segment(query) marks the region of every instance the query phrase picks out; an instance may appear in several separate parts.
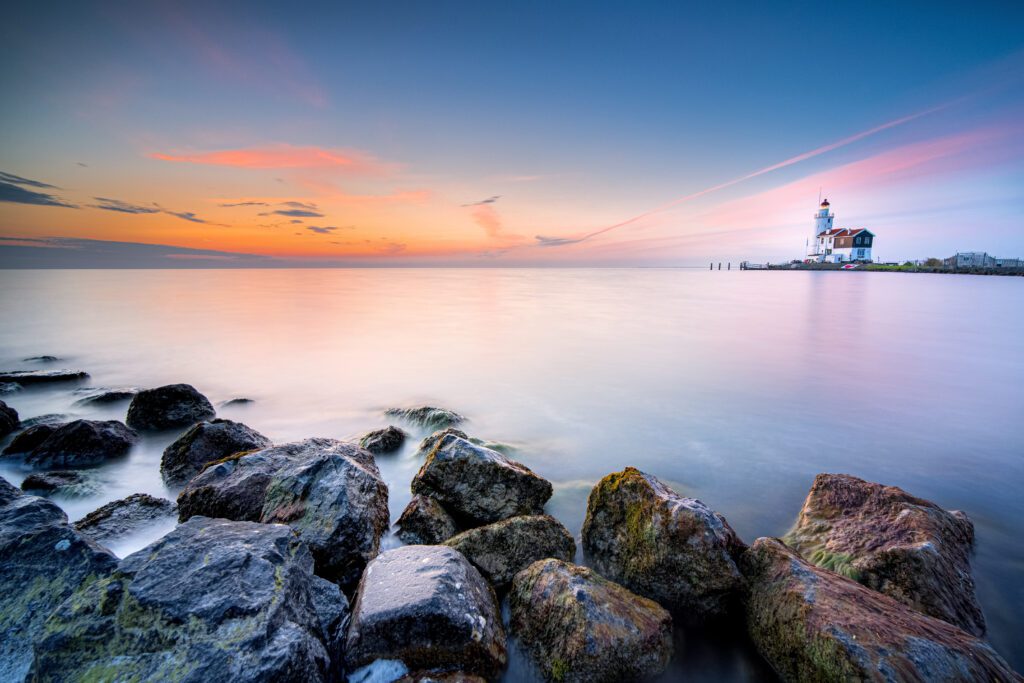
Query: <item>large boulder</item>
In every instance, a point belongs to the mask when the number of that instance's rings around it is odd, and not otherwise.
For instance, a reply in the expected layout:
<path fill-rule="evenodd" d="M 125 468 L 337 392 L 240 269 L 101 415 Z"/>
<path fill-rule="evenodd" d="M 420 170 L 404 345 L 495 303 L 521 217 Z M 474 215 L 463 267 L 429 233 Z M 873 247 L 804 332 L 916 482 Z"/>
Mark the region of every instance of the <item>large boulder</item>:
<path fill-rule="evenodd" d="M 81 381 L 89 377 L 88 373 L 82 371 L 64 370 L 51 370 L 47 371 L 37 370 L 20 370 L 18 371 L 0 371 L 0 382 L 7 383 L 16 383 L 24 386 L 65 382 Z"/>
<path fill-rule="evenodd" d="M 109 574 L 116 567 L 117 559 L 108 551 L 70 526 L 63 511 L 53 503 L 38 497 L 24 494 L 5 480 L 0 479 L 0 635 L 0 681 L 24 681 L 32 661 L 32 642 L 41 636 L 47 616 L 86 581 Z"/>
<path fill-rule="evenodd" d="M 38 681 L 234 681 L 326 681 L 331 677 L 330 647 L 320 615 L 339 611 L 317 606 L 315 594 L 312 556 L 289 527 L 196 517 L 119 563 L 115 574 L 86 584 L 48 619 L 44 636 L 36 643 L 34 669 Z"/>
<path fill-rule="evenodd" d="M 43 441 L 24 456 L 25 463 L 40 468 L 69 467 L 86 467 L 100 464 L 110 459 L 125 455 L 138 440 L 138 433 L 116 420 L 103 421 L 83 420 L 76 420 L 58 427 Z"/>
<path fill-rule="evenodd" d="M 189 384 L 174 384 L 138 392 L 129 406 L 126 421 L 128 425 L 138 430 L 157 431 L 183 427 L 214 417 L 215 411 L 209 400 Z"/>
<path fill-rule="evenodd" d="M 952 623 L 977 636 L 985 634 L 985 619 L 977 601 L 969 563 L 974 534 L 971 521 L 961 511 L 947 512 L 931 502 L 915 497 L 896 487 L 880 485 L 842 474 L 818 474 L 793 529 L 783 541 L 813 564 L 835 571 L 889 596 L 923 613 Z"/>
<path fill-rule="evenodd" d="M 60 470 L 45 472 L 35 472 L 28 474 L 21 484 L 21 489 L 38 495 L 50 493 L 59 493 L 66 496 L 85 496 L 97 493 L 100 487 L 100 482 L 91 474 L 86 471 L 76 470 Z"/>
<path fill-rule="evenodd" d="M 359 446 L 374 454 L 381 454 L 390 453 L 400 448 L 404 442 L 406 437 L 406 433 L 400 429 L 390 425 L 385 428 L 369 432 L 359 439 Z"/>
<path fill-rule="evenodd" d="M 434 497 L 458 520 L 466 526 L 477 526 L 520 515 L 540 514 L 553 491 L 551 483 L 533 473 L 530 469 L 498 452 L 474 444 L 450 433 L 442 439 L 430 454 L 412 482 L 412 493 Z"/>
<path fill-rule="evenodd" d="M 550 515 L 514 517 L 463 532 L 447 540 L 444 544 L 461 552 L 497 590 L 505 590 L 516 574 L 539 560 L 550 558 L 571 562 L 574 558 L 576 550 L 575 541 L 567 529 Z"/>
<path fill-rule="evenodd" d="M 413 496 L 396 523 L 398 537 L 404 543 L 412 545 L 433 545 L 442 543 L 455 535 L 458 531 L 455 521 L 437 501 L 430 497 L 417 494 Z"/>
<path fill-rule="evenodd" d="M 318 574 L 347 586 L 354 584 L 366 563 L 377 554 L 381 537 L 389 526 L 388 491 L 371 454 L 351 444 L 329 439 L 309 439 L 228 458 L 210 466 L 188 483 L 179 496 L 179 518 L 183 521 L 196 514 L 234 519 L 288 524 L 297 531 L 313 553 Z"/>
<path fill-rule="evenodd" d="M 103 544 L 165 519 L 177 517 L 177 506 L 171 501 L 141 493 L 137 493 L 120 500 L 110 502 L 91 512 L 73 525 L 77 529 Z"/>
<path fill-rule="evenodd" d="M 506 640 L 494 593 L 476 569 L 458 552 L 448 547 L 413 545 L 383 552 L 368 565 L 360 582 L 347 640 L 346 659 L 350 668 L 357 669 L 378 660 L 398 660 L 408 671 L 425 670 L 458 671 L 495 679 L 506 663 Z"/>
<path fill-rule="evenodd" d="M 160 466 L 162 475 L 168 484 L 174 486 L 183 484 L 196 475 L 209 463 L 223 459 L 236 453 L 257 450 L 271 446 L 271 441 L 260 433 L 243 424 L 225 419 L 216 419 L 202 422 L 193 426 L 164 450 Z"/>
<path fill-rule="evenodd" d="M 4 402 L 0 400 L 0 439 L 14 431 L 18 426 L 20 421 L 17 411 L 9 406 Z"/>
<path fill-rule="evenodd" d="M 453 411 L 433 406 L 420 406 L 411 408 L 391 408 L 384 413 L 390 417 L 397 417 L 421 428 L 434 429 L 441 429 L 453 426 L 465 421 L 465 417 Z"/>
<path fill-rule="evenodd" d="M 1023 681 L 988 644 L 946 622 L 922 614 L 883 594 L 869 589 L 845 577 L 807 562 L 777 539 L 759 538 L 744 555 L 741 563 L 749 584 L 746 606 L 748 631 L 758 650 L 785 681 Z"/>
<path fill-rule="evenodd" d="M 583 547 L 592 566 L 604 576 L 693 620 L 723 615 L 734 603 L 743 580 L 734 559 L 745 548 L 726 520 L 699 500 L 682 497 L 656 478 L 628 466 L 624 471 L 607 475 L 592 489 L 582 532 Z"/>
<path fill-rule="evenodd" d="M 60 424 L 48 424 L 44 423 L 30 426 L 15 435 L 3 452 L 3 456 L 25 454 L 30 452 L 39 446 L 57 430 Z"/>
<path fill-rule="evenodd" d="M 634 594 L 623 587 L 602 577 L 590 569 L 555 559 L 537 561 L 516 575 L 510 593 L 511 629 L 547 680 L 585 683 L 593 681 L 610 683 L 649 678 L 663 672 L 673 653 L 672 620 L 669 612 L 653 601 Z"/>

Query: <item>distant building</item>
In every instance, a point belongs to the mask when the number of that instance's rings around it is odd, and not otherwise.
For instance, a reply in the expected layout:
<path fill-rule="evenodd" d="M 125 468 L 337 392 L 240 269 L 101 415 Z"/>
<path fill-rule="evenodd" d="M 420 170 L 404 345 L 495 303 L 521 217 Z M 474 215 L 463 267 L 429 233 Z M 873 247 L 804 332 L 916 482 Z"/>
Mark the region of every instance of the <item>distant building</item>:
<path fill-rule="evenodd" d="M 1024 259 L 1014 258 L 997 258 L 990 255 L 985 252 L 958 252 L 955 255 L 944 260 L 945 266 L 953 268 L 969 268 L 973 267 L 986 268 L 998 268 L 1002 267 L 1011 268 L 1019 268 L 1024 267 Z"/>
<path fill-rule="evenodd" d="M 824 263 L 863 262 L 872 260 L 872 250 L 874 234 L 865 228 L 833 228 L 834 214 L 830 212 L 830 204 L 826 198 L 820 205 L 819 210 L 814 216 L 815 224 L 813 239 L 808 243 L 806 256 L 807 260 Z"/>

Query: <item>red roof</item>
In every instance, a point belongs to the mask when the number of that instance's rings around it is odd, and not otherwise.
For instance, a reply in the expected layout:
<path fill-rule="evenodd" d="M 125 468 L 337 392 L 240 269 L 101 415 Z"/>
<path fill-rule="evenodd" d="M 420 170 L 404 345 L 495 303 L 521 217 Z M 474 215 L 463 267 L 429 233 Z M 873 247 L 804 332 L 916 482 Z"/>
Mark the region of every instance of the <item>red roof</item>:
<path fill-rule="evenodd" d="M 834 228 L 818 234 L 831 237 L 836 237 L 855 236 L 862 233 L 874 234 L 864 228 Z"/>

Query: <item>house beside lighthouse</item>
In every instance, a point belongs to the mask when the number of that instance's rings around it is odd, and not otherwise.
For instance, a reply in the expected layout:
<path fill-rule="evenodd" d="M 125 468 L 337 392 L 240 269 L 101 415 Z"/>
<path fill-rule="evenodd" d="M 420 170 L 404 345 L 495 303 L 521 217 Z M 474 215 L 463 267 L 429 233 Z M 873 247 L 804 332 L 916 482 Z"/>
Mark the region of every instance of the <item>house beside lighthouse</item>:
<path fill-rule="evenodd" d="M 863 262 L 872 260 L 873 233 L 864 228 L 833 228 L 834 213 L 830 212 L 830 202 L 825 198 L 821 203 L 818 211 L 814 216 L 815 223 L 814 236 L 807 246 L 806 260 L 821 263 Z"/>

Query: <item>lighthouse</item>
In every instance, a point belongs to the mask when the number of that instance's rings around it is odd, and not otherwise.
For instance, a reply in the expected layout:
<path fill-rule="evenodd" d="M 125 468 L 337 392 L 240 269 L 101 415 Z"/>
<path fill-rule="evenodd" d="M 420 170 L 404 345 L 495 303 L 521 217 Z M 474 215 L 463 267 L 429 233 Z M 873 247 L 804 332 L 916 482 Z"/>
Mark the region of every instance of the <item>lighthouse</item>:
<path fill-rule="evenodd" d="M 874 233 L 864 228 L 844 228 L 838 229 L 833 227 L 834 214 L 830 210 L 830 202 L 826 199 L 820 202 L 819 209 L 814 216 L 815 225 L 813 237 L 806 249 L 806 260 L 821 263 L 843 263 L 856 262 L 860 263 L 871 262 Z"/>
<path fill-rule="evenodd" d="M 831 230 L 833 225 L 834 214 L 830 212 L 830 204 L 827 198 L 820 203 L 819 211 L 814 215 L 815 225 L 814 233 L 808 245 L 807 252 L 807 256 L 818 260 L 821 255 L 819 247 L 819 236 L 824 232 Z"/>

